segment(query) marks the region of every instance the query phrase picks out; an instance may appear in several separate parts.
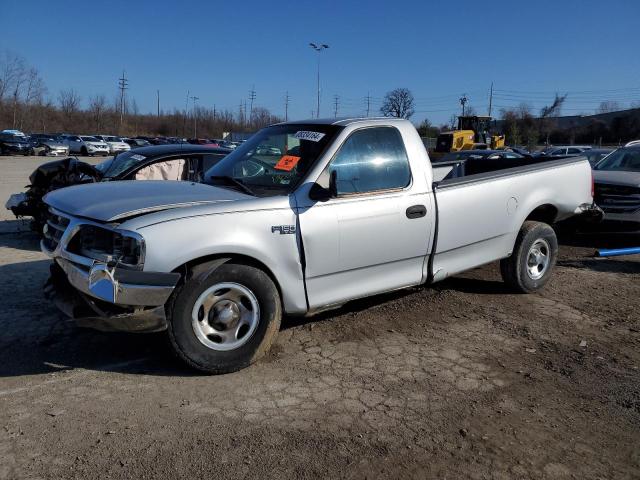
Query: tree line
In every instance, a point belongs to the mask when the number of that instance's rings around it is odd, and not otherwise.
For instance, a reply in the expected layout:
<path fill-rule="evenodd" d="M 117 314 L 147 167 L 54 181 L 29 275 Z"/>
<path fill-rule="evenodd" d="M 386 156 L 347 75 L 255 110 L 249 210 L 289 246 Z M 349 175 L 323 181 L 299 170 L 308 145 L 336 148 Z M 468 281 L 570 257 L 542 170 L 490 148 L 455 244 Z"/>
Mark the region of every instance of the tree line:
<path fill-rule="evenodd" d="M 199 137 L 220 138 L 223 132 L 249 132 L 283 120 L 263 107 L 254 107 L 251 112 L 246 112 L 246 108 L 240 108 L 237 112 L 199 106 L 183 110 L 175 108 L 170 111 L 161 111 L 155 114 L 140 113 L 135 98 L 126 98 L 121 102 L 119 95 L 110 100 L 105 94 L 96 94 L 85 99 L 73 88 L 63 89 L 53 97 L 37 69 L 27 64 L 24 58 L 10 52 L 0 52 L 0 129 L 10 128 L 32 133 L 40 132 L 55 133 L 113 133 L 124 136 L 151 135 L 190 137 L 196 132 Z"/>
<path fill-rule="evenodd" d="M 223 132 L 250 132 L 283 120 L 263 107 L 254 107 L 251 112 L 246 112 L 246 105 L 235 112 L 198 106 L 168 111 L 160 111 L 155 114 L 140 113 L 135 98 L 109 98 L 103 94 L 93 95 L 85 99 L 73 88 L 63 89 L 52 97 L 38 70 L 29 64 L 22 57 L 4 50 L 0 55 L 0 128 L 12 128 L 27 132 L 112 133 L 124 136 L 151 135 L 190 137 L 197 131 L 199 137 L 220 138 Z M 559 126 L 558 117 L 567 96 L 556 95 L 553 101 L 535 115 L 532 107 L 524 102 L 515 108 L 501 110 L 497 130 L 506 135 L 507 144 L 533 147 L 542 143 L 617 143 L 640 138 L 640 109 L 636 115 L 621 114 L 607 120 L 597 117 L 568 128 Z M 409 119 L 415 114 L 415 98 L 408 88 L 397 88 L 386 93 L 379 113 L 385 116 Z M 455 129 L 457 125 L 457 115 L 453 114 L 448 123 L 435 126 L 426 118 L 416 126 L 422 137 L 436 137 L 440 132 Z M 621 107 L 614 102 L 603 101 L 598 110 L 599 114 L 614 112 Z M 472 106 L 467 106 L 465 114 L 470 115 L 477 114 Z"/>

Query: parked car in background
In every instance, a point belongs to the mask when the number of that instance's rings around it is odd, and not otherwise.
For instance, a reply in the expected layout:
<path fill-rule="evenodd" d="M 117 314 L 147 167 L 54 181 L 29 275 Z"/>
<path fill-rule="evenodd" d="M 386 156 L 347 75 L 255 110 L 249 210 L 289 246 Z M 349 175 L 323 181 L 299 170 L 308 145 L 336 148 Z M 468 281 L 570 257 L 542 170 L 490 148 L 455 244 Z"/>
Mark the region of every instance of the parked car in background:
<path fill-rule="evenodd" d="M 0 133 L 5 134 L 10 134 L 12 135 L 25 137 L 26 136 L 22 131 L 14 129 L 5 129 L 0 132 Z"/>
<path fill-rule="evenodd" d="M 578 156 L 582 154 L 583 152 L 592 148 L 591 146 L 553 146 L 545 149 L 541 151 L 536 153 L 535 156 L 546 156 L 555 157 Z"/>
<path fill-rule="evenodd" d="M 191 139 L 187 139 L 188 143 L 196 145 L 205 145 L 213 147 L 218 147 L 220 146 L 218 142 L 217 141 L 206 138 L 193 138 Z"/>
<path fill-rule="evenodd" d="M 65 156 L 69 155 L 69 147 L 63 143 L 61 139 L 53 135 L 49 134 L 36 133 L 29 136 L 28 139 L 35 155 L 41 155 L 46 156 L 50 155 L 57 156 Z"/>
<path fill-rule="evenodd" d="M 67 135 L 62 136 L 63 143 L 69 147 L 70 154 L 71 153 L 79 154 L 84 156 L 103 155 L 109 155 L 109 146 L 103 141 L 91 136 Z"/>
<path fill-rule="evenodd" d="M 455 161 L 469 158 L 482 159 L 510 159 L 523 158 L 526 156 L 510 150 L 487 150 L 483 149 L 481 150 L 466 150 L 448 153 L 439 159 L 440 162 Z"/>
<path fill-rule="evenodd" d="M 602 160 L 593 168 L 594 182 L 594 198 L 596 203 L 605 213 L 605 220 L 604 227 L 608 229 L 630 230 L 635 231 L 640 230 L 640 144 L 619 148 Z"/>
<path fill-rule="evenodd" d="M 117 136 L 99 135 L 92 135 L 96 138 L 103 141 L 108 145 L 110 154 L 116 154 L 121 152 L 130 150 L 131 148 L 123 139 Z"/>
<path fill-rule="evenodd" d="M 33 230 L 42 233 L 46 212 L 46 208 L 42 201 L 43 196 L 50 191 L 74 185 L 105 181 L 128 180 L 182 180 L 196 182 L 201 181 L 205 172 L 231 151 L 227 149 L 213 148 L 191 145 L 169 145 L 165 146 L 150 146 L 133 149 L 106 160 L 96 166 L 71 158 L 45 163 L 36 169 L 29 178 L 30 182 L 26 192 L 11 195 L 5 206 L 17 217 L 33 217 Z"/>
<path fill-rule="evenodd" d="M 23 134 L 18 134 L 14 132 L 6 132 L 0 133 L 0 154 L 7 155 L 33 155 L 33 148 L 27 137 Z"/>
<path fill-rule="evenodd" d="M 147 140 L 139 138 L 126 138 L 122 140 L 132 148 L 135 148 L 149 146 L 152 144 Z"/>
<path fill-rule="evenodd" d="M 594 166 L 606 156 L 611 153 L 615 149 L 605 148 L 595 148 L 591 149 L 587 149 L 581 154 L 586 157 L 591 165 Z"/>

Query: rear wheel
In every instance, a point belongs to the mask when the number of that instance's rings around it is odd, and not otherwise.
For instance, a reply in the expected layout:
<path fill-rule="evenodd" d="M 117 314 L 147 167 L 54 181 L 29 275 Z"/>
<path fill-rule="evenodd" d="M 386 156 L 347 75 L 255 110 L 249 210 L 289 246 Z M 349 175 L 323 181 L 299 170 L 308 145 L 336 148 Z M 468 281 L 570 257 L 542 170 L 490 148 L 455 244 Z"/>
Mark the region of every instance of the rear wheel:
<path fill-rule="evenodd" d="M 82 147 L 80 153 L 82 154 L 80 155 L 86 156 L 88 155 L 88 151 L 86 147 Z"/>
<path fill-rule="evenodd" d="M 540 222 L 528 221 L 523 224 L 519 233 L 511 256 L 500 261 L 500 265 L 502 277 L 505 283 L 518 292 L 529 293 L 539 290 L 548 282 L 557 259 L 558 249 L 557 239 L 554 231 L 549 225 Z"/>
<path fill-rule="evenodd" d="M 281 306 L 279 293 L 272 280 L 264 271 L 251 266 L 239 264 L 223 264 L 205 278 L 194 278 L 186 282 L 175 295 L 174 299 L 168 306 L 169 327 L 168 332 L 172 346 L 179 357 L 191 367 L 210 373 L 227 373 L 247 367 L 262 357 L 269 349 L 279 329 L 281 318 Z"/>

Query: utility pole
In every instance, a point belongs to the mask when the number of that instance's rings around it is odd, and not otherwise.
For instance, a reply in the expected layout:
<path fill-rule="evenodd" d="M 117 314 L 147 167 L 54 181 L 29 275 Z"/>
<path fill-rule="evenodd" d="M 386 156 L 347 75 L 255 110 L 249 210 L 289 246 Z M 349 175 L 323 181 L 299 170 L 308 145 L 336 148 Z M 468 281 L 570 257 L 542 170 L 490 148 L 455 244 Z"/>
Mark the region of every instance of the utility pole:
<path fill-rule="evenodd" d="M 365 96 L 366 104 L 366 116 L 369 117 L 370 111 L 370 102 L 371 98 L 369 93 L 368 91 L 366 98 Z"/>
<path fill-rule="evenodd" d="M 334 95 L 334 118 L 337 118 L 338 111 L 339 97 L 338 95 Z"/>
<path fill-rule="evenodd" d="M 213 110 L 213 117 L 215 123 L 217 116 L 216 106 L 214 103 Z"/>
<path fill-rule="evenodd" d="M 489 101 L 488 116 L 491 117 L 492 110 L 492 106 L 493 88 L 493 82 L 491 82 L 490 94 Z"/>
<path fill-rule="evenodd" d="M 321 93 L 320 84 L 320 53 L 325 49 L 330 47 L 326 44 L 321 44 L 309 43 L 309 46 L 317 52 L 317 101 L 316 114 L 316 118 L 319 118 L 320 110 L 320 97 Z"/>
<path fill-rule="evenodd" d="M 183 126 L 182 133 L 183 137 L 186 136 L 186 125 L 188 113 L 188 103 L 190 96 L 190 92 L 188 89 L 185 104 L 184 116 L 183 121 Z"/>
<path fill-rule="evenodd" d="M 194 120 L 194 137 L 192 138 L 197 138 L 197 116 L 196 105 L 196 101 L 200 99 L 198 98 L 200 97 L 194 96 L 189 97 L 192 99 L 193 103 L 193 108 L 192 112 Z"/>
<path fill-rule="evenodd" d="M 250 103 L 250 111 L 249 109 L 250 120 L 253 116 L 253 104 L 256 97 L 255 86 L 255 84 L 250 91 L 249 93 Z"/>
<path fill-rule="evenodd" d="M 466 94 L 463 94 L 463 95 L 459 100 L 462 107 L 462 116 L 465 116 L 465 106 L 468 101 Z"/>
<path fill-rule="evenodd" d="M 160 115 L 160 94 L 158 89 L 157 91 L 157 116 L 159 119 Z"/>
<path fill-rule="evenodd" d="M 239 121 L 241 130 L 243 130 L 244 121 L 243 110 L 243 102 L 241 99 L 239 106 Z"/>
<path fill-rule="evenodd" d="M 125 92 L 128 88 L 128 80 L 125 75 L 125 71 L 123 69 L 123 73 L 118 83 L 120 92 L 120 130 L 122 129 L 124 117 L 125 103 Z"/>
<path fill-rule="evenodd" d="M 285 121 L 288 121 L 288 107 L 290 98 L 288 92 L 288 90 L 285 95 Z"/>

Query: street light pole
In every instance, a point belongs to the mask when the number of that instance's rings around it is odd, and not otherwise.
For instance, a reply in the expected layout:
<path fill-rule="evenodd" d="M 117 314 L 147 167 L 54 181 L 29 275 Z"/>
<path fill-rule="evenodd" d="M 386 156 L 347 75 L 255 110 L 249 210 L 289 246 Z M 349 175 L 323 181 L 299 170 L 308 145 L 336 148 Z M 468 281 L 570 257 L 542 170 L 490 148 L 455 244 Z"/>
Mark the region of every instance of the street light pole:
<path fill-rule="evenodd" d="M 319 118 L 320 108 L 320 98 L 321 94 L 320 85 L 320 53 L 325 49 L 330 47 L 326 44 L 321 44 L 309 43 L 309 46 L 313 49 L 318 53 L 317 60 L 317 99 L 316 118 Z"/>
<path fill-rule="evenodd" d="M 197 138 L 197 118 L 196 105 L 196 101 L 200 99 L 198 98 L 200 97 L 194 96 L 189 97 L 193 100 L 193 107 L 194 127 L 194 138 Z"/>

